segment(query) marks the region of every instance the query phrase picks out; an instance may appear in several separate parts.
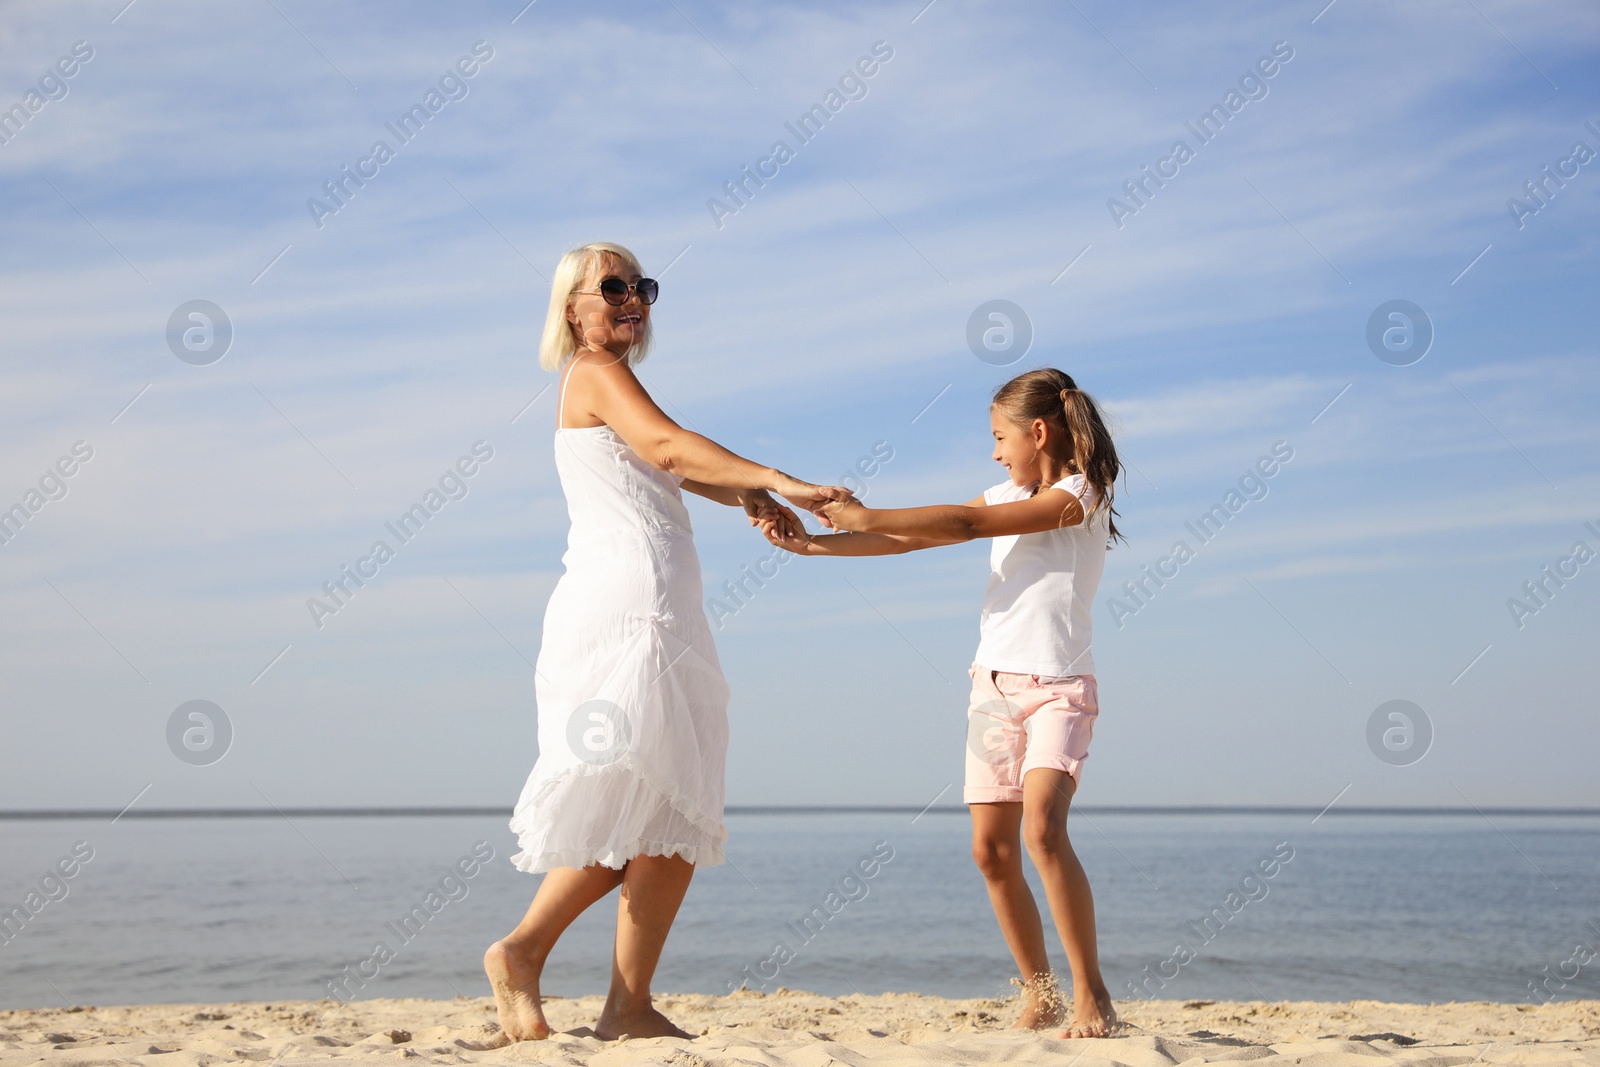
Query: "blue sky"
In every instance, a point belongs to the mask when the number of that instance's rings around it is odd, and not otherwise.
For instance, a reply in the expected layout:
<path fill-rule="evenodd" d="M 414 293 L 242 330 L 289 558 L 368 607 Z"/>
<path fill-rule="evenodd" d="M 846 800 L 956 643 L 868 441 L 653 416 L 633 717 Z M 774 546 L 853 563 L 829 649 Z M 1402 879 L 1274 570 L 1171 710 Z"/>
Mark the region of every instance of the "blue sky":
<path fill-rule="evenodd" d="M 1112 552 L 1095 612 L 1102 713 L 1081 800 L 1107 804 L 1592 805 L 1599 562 L 1586 564 L 1519 621 L 1506 603 L 1583 542 L 1600 552 L 1595 291 L 1600 159 L 1529 201 L 1523 185 L 1600 143 L 1594 9 L 1507 1 L 1189 5 L 1154 12 L 1112 3 L 642 4 L 603 12 L 560 0 L 456 5 L 96 2 L 8 7 L 0 33 L 0 108 L 24 107 L 1 151 L 0 507 L 19 503 L 80 440 L 94 452 L 0 549 L 0 653 L 9 766 L 0 807 L 511 804 L 534 757 L 533 661 L 567 526 L 550 450 L 555 395 L 533 354 L 556 259 L 589 239 L 624 242 L 663 283 L 646 383 L 675 417 L 747 456 L 820 482 L 839 479 L 875 447 L 893 449 L 865 490 L 881 506 L 967 500 L 1002 477 L 989 457 L 986 398 L 1003 379 L 1032 365 L 1061 365 L 1105 403 L 1130 469 L 1118 501 L 1130 542 Z M 987 546 L 976 544 L 885 560 L 792 560 L 717 632 L 732 695 L 731 804 L 955 801 Z M 320 630 L 305 604 L 480 440 L 494 451 L 452 501 Z M 1115 619 L 1110 601 L 1281 441 L 1294 455 L 1137 613 Z M 737 514 L 691 501 L 709 593 L 770 552 Z M 231 749 L 208 767 L 179 762 L 165 740 L 174 708 L 213 700 L 233 723 Z M 1435 334 L 1423 359 L 1395 367 L 1367 347 L 1367 319 L 1392 299 L 1420 305 Z M 223 307 L 235 335 L 220 361 L 194 366 L 168 348 L 168 318 L 193 299 Z M 1422 707 L 1434 737 L 1420 762 L 1386 764 L 1366 742 L 1374 709 L 1398 698 Z M 978 359 L 965 341 L 973 310 L 998 298 L 1024 309 L 1032 348 L 1005 367 Z M 806 144 L 786 130 L 877 47 L 891 54 Z M 321 226 L 307 202 L 382 138 L 394 154 Z M 1183 137 L 1194 155 L 1119 226 L 1109 202 Z M 1290 54 L 1203 146 L 1188 129 L 1275 50 Z M 477 48 L 480 61 L 407 144 L 385 130 Z M 782 138 L 794 155 L 732 215 L 707 204 Z"/>

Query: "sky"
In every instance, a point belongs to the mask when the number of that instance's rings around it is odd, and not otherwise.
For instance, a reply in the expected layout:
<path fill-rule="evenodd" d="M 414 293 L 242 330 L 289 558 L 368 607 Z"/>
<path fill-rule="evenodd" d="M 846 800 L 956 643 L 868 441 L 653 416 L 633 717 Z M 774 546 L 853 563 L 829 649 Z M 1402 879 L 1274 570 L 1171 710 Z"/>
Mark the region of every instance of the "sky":
<path fill-rule="evenodd" d="M 1057 365 L 1105 405 L 1127 471 L 1116 496 L 1122 530 L 1093 608 L 1101 712 L 1079 802 L 1104 805 L 1593 806 L 1600 552 L 1595 281 L 1600 194 L 1600 14 L 1591 5 L 1497 0 L 1128 6 L 1108 2 L 720 4 L 681 0 L 600 9 L 563 0 L 448 4 L 71 0 L 0 8 L 0 362 L 1 703 L 8 756 L 0 809 L 512 805 L 537 753 L 533 666 L 568 527 L 551 448 L 556 396 L 535 355 L 555 261 L 587 240 L 622 242 L 662 284 L 643 381 L 672 417 L 747 457 L 821 483 L 854 478 L 878 507 L 961 502 L 1006 477 L 990 456 L 987 400 L 1021 370 Z M 733 510 L 690 498 L 708 598 L 753 567 L 772 573 L 714 627 L 731 694 L 730 805 L 958 803 L 967 693 L 989 546 L 976 543 L 884 559 L 782 559 Z M 433 489 L 439 510 L 335 613 L 307 606 Z M 1219 504 L 1228 520 L 1204 539 L 1191 526 Z"/>

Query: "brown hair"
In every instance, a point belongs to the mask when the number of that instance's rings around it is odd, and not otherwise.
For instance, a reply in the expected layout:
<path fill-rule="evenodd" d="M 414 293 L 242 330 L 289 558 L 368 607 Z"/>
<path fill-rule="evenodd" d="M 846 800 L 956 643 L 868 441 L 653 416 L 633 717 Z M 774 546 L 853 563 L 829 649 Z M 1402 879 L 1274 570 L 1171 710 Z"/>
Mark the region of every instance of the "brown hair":
<path fill-rule="evenodd" d="M 1116 450 L 1097 403 L 1089 394 L 1079 389 L 1069 374 L 1054 368 L 1041 368 L 1025 372 L 1002 385 L 995 393 L 992 403 L 1007 419 L 1021 427 L 1029 427 L 1036 418 L 1066 431 L 1067 448 L 1066 465 L 1071 473 L 1083 475 L 1088 485 L 1096 489 L 1097 499 L 1085 517 L 1103 507 L 1107 510 L 1108 533 L 1111 540 L 1124 539 L 1115 525 L 1116 510 L 1113 505 L 1116 479 L 1122 469 Z"/>

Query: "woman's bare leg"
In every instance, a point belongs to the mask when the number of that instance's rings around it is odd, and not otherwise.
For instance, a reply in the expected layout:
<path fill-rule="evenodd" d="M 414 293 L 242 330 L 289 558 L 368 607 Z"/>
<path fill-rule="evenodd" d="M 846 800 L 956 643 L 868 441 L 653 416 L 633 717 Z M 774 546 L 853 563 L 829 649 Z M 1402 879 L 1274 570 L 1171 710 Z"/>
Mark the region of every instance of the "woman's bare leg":
<path fill-rule="evenodd" d="M 549 1037 L 550 1030 L 542 1010 L 539 983 L 545 962 L 558 937 L 586 909 L 622 882 L 625 872 L 598 865 L 581 868 L 557 868 L 546 873 L 524 918 L 513 932 L 489 947 L 484 958 L 485 970 L 494 991 L 501 1030 L 510 1041 L 534 1040 Z"/>
<path fill-rule="evenodd" d="M 693 1036 L 675 1026 L 651 1005 L 650 985 L 667 937 L 694 872 L 694 866 L 679 856 L 654 857 L 640 856 L 627 862 L 619 902 L 611 987 L 595 1033 L 605 1041 L 623 1037 Z"/>
<path fill-rule="evenodd" d="M 1023 779 L 1024 836 L 1028 851 L 1040 875 L 1061 941 L 1067 954 L 1073 982 L 1074 1012 L 1063 1037 L 1099 1037 L 1108 1034 L 1118 1020 L 1099 967 L 1093 898 L 1088 879 L 1067 838 L 1067 815 L 1077 784 L 1065 771 L 1034 767 Z"/>
<path fill-rule="evenodd" d="M 1023 871 L 1021 832 L 1024 804 L 1012 803 L 976 803 L 968 805 L 973 821 L 973 858 L 985 880 L 997 921 L 1019 969 L 1024 984 L 1024 1007 L 1016 1027 L 1034 1029 L 1054 1025 L 1063 1015 L 1047 956 L 1041 918 Z"/>

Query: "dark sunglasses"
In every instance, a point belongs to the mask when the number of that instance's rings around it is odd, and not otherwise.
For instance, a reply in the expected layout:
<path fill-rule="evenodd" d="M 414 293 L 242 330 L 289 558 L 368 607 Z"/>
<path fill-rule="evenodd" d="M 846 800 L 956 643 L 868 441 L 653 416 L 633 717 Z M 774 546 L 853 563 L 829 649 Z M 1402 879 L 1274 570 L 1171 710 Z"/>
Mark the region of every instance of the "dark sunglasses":
<path fill-rule="evenodd" d="M 598 287 L 574 290 L 575 293 L 589 293 L 598 292 L 608 304 L 618 306 L 625 303 L 631 290 L 636 293 L 642 304 L 650 305 L 655 302 L 659 293 L 659 284 L 655 279 L 641 278 L 638 282 L 630 284 L 619 278 L 609 277 L 600 282 Z"/>

